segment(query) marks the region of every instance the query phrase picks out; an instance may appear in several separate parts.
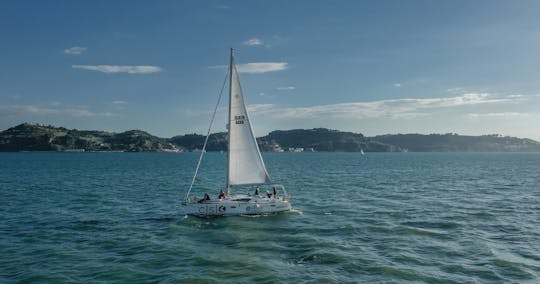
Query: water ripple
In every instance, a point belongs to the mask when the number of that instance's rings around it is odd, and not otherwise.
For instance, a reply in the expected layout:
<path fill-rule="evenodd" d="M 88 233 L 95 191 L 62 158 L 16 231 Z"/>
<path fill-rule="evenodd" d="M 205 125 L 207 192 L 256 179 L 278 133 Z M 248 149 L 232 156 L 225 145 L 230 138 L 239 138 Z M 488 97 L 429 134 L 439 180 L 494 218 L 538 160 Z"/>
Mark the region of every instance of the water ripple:
<path fill-rule="evenodd" d="M 298 283 L 528 283 L 540 281 L 540 193 L 540 154 L 386 153 L 359 155 L 352 153 L 264 153 L 265 159 L 273 179 L 286 185 L 293 197 L 293 212 L 262 217 L 198 218 L 183 215 L 179 205 L 184 189 L 189 183 L 197 158 L 196 154 L 150 153 L 2 153 L 0 159 L 0 282 L 105 282 Z M 208 152 L 195 194 L 216 191 L 223 183 L 225 155 Z"/>

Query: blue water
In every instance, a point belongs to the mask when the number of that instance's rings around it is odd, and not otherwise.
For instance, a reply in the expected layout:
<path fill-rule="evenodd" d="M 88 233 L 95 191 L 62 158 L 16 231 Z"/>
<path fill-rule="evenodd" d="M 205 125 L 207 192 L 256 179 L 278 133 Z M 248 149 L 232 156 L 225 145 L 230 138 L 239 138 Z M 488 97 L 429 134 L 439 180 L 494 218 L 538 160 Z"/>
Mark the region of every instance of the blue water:
<path fill-rule="evenodd" d="M 271 178 L 285 185 L 293 196 L 294 212 L 264 217 L 238 217 L 207 219 L 183 216 L 180 201 L 193 173 L 198 155 L 191 153 L 1 153 L 0 158 L 0 283 L 21 282 L 162 282 L 243 283 L 250 282 L 273 283 L 349 283 L 353 282 L 374 283 L 538 283 L 540 279 L 540 154 L 456 153 L 368 153 L 364 156 L 354 153 L 263 153 Z M 195 191 L 200 196 L 205 190 L 216 195 L 224 182 L 226 154 L 207 153 Z"/>

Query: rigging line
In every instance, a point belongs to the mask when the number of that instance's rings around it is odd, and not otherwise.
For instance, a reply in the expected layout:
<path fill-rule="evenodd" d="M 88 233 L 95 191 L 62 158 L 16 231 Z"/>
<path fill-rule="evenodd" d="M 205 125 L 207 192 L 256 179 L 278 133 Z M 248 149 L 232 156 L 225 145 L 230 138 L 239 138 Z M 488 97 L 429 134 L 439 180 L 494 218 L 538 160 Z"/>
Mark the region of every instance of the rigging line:
<path fill-rule="evenodd" d="M 229 73 L 227 70 L 224 81 L 221 88 L 218 98 L 218 100 L 215 106 L 213 114 L 208 128 L 206 137 L 198 161 L 194 175 L 189 188 L 185 196 L 185 201 L 188 202 L 189 200 L 189 195 L 191 191 L 197 176 L 200 165 L 202 161 L 202 160 L 209 137 L 212 126 L 215 119 L 215 116 L 220 103 L 223 91 L 226 84 Z"/>

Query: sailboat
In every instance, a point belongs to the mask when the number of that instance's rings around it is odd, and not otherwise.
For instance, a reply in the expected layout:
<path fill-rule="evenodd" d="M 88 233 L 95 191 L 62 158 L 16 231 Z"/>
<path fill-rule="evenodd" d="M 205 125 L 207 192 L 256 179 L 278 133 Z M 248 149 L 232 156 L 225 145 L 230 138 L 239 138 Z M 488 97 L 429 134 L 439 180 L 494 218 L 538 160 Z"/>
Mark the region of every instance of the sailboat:
<path fill-rule="evenodd" d="M 290 198 L 284 186 L 272 183 L 259 149 L 246 108 L 237 70 L 234 59 L 234 50 L 231 49 L 228 75 L 229 83 L 228 140 L 227 163 L 227 174 L 225 188 L 220 191 L 219 196 L 211 197 L 207 192 L 202 199 L 195 197 L 191 198 L 190 193 L 196 178 L 206 146 L 217 108 L 219 104 L 219 99 L 213 114 L 204 145 L 200 155 L 193 179 L 182 203 L 185 209 L 185 213 L 189 215 L 204 216 L 260 215 L 287 211 L 291 210 Z M 245 194 L 233 193 L 234 187 L 247 187 L 249 191 Z M 262 192 L 261 188 L 267 188 L 266 192 Z"/>

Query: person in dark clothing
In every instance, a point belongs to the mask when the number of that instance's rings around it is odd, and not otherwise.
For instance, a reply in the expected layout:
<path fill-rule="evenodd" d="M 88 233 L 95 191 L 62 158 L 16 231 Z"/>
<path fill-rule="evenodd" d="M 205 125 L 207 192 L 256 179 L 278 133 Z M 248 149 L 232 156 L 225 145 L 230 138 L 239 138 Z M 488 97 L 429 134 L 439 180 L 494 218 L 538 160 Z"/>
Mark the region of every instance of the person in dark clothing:
<path fill-rule="evenodd" d="M 204 196 L 199 202 L 199 203 L 203 203 L 208 200 L 210 200 L 210 197 L 207 192 L 206 192 Z"/>

